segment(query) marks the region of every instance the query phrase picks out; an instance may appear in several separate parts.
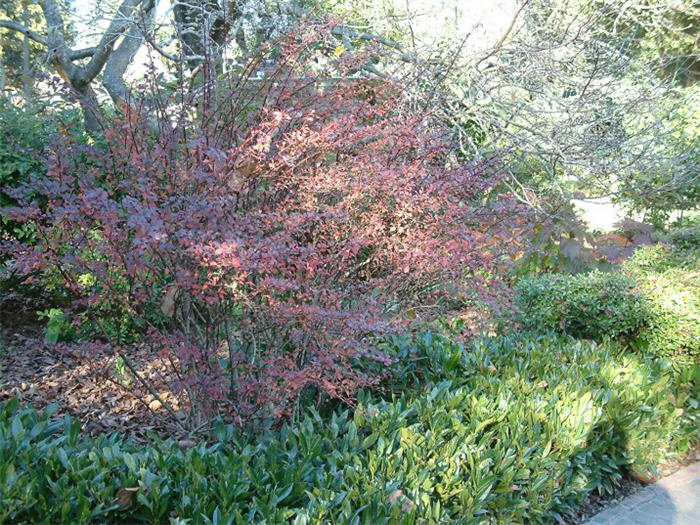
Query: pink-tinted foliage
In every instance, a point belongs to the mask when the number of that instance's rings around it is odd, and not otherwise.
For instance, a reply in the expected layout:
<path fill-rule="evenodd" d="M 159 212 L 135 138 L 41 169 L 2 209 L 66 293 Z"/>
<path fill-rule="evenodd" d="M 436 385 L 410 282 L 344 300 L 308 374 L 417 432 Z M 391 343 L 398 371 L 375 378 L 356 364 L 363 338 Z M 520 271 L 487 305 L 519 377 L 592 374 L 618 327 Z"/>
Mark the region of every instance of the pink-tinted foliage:
<path fill-rule="evenodd" d="M 491 192 L 500 181 L 489 164 L 462 164 L 453 157 L 448 132 L 434 123 L 428 111 L 410 111 L 403 91 L 410 78 L 371 80 L 353 75 L 372 53 L 334 55 L 327 27 L 309 25 L 293 33 L 276 49 L 273 62 L 258 57 L 241 72 L 199 86 L 137 100 L 107 134 L 105 147 L 74 146 L 69 135 L 53 150 L 47 178 L 34 181 L 32 189 L 46 196 L 45 207 L 26 201 L 12 212 L 12 218 L 36 223 L 38 244 L 12 248 L 22 269 L 52 271 L 72 290 L 76 311 L 94 320 L 98 329 L 108 317 L 137 320 L 144 336 L 136 343 L 100 338 L 126 357 L 146 344 L 174 367 L 168 384 L 200 418 L 224 413 L 240 421 L 289 414 L 303 390 L 349 401 L 358 388 L 376 384 L 382 374 L 369 373 L 392 363 L 370 343 L 375 336 L 405 327 L 407 310 L 437 313 L 445 300 L 486 299 L 493 288 L 484 282 L 495 274 L 526 226 L 526 217 L 511 198 Z"/>

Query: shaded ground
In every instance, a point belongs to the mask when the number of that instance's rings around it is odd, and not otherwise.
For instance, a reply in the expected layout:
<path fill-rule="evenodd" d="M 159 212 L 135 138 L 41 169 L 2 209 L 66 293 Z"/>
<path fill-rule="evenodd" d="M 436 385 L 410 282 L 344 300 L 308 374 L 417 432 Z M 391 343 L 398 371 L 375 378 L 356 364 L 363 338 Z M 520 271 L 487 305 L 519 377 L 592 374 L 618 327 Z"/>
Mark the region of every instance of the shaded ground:
<path fill-rule="evenodd" d="M 647 491 L 652 487 L 655 492 L 666 483 L 665 479 L 674 479 L 675 473 L 683 472 L 692 464 L 697 472 L 696 478 L 700 479 L 700 443 L 685 457 L 656 466 L 662 479 L 658 483 L 646 484 L 630 477 L 624 478 L 622 484 L 614 494 L 601 496 L 594 493 L 584 505 L 573 515 L 567 517 L 566 524 L 571 525 L 588 524 L 592 525 L 611 524 L 612 522 L 605 521 L 609 509 L 617 509 L 613 515 L 617 516 L 623 508 L 633 508 L 640 501 L 646 501 L 650 499 Z M 674 522 L 656 521 L 659 525 Z M 695 497 L 700 501 L 700 494 L 696 493 Z M 700 524 L 700 519 L 692 523 Z"/>
<path fill-rule="evenodd" d="M 119 385 L 112 370 L 112 362 L 109 356 L 79 354 L 80 347 L 63 347 L 46 344 L 43 340 L 43 326 L 37 318 L 36 311 L 46 307 L 41 298 L 23 296 L 7 292 L 0 296 L 0 402 L 16 397 L 24 404 L 32 404 L 40 410 L 52 403 L 58 404 L 58 415 L 69 414 L 82 422 L 83 430 L 92 437 L 119 431 L 122 435 L 132 437 L 141 442 L 151 430 L 166 435 L 171 431 L 167 420 L 158 414 L 163 408 L 147 393 L 128 390 Z M 158 371 L 148 362 L 141 362 L 139 368 L 148 374 L 157 375 Z"/>
<path fill-rule="evenodd" d="M 646 525 L 666 524 L 671 525 L 695 525 L 700 524 L 700 462 L 696 462 L 680 470 L 673 474 L 645 487 L 592 517 L 587 523 L 591 525 L 627 525 L 631 524 Z"/>

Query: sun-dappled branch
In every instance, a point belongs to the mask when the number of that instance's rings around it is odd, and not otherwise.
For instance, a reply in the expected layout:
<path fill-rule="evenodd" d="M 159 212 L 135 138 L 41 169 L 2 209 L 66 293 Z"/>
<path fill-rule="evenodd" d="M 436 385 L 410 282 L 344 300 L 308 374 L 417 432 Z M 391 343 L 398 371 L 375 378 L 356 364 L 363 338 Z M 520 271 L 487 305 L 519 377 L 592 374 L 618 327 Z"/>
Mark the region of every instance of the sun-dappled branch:
<path fill-rule="evenodd" d="M 45 24 L 45 34 L 34 31 L 15 21 L 9 20 L 0 20 L 0 27 L 25 34 L 34 41 L 45 47 L 48 61 L 53 64 L 57 72 L 73 89 L 83 109 L 87 128 L 94 132 L 104 128 L 103 118 L 92 83 L 103 70 L 105 85 L 115 101 L 122 103 L 126 98 L 127 89 L 123 77 L 136 52 L 143 41 L 142 31 L 149 31 L 148 25 L 152 22 L 155 5 L 155 0 L 123 0 L 96 46 L 79 49 L 71 49 L 66 40 L 66 25 L 60 4 L 54 0 L 43 0 L 39 3 Z M 115 45 L 121 37 L 122 41 L 115 49 Z M 88 58 L 86 64 L 77 62 Z"/>
<path fill-rule="evenodd" d="M 47 43 L 45 36 L 38 33 L 30 29 L 15 21 L 9 20 L 0 20 L 0 27 L 21 33 L 26 35 L 30 38 L 36 42 L 41 44 L 46 45 Z"/>
<path fill-rule="evenodd" d="M 103 34 L 90 61 L 78 70 L 76 78 L 76 83 L 80 85 L 86 85 L 92 81 L 102 70 L 110 56 L 113 52 L 116 41 L 129 29 L 134 26 L 134 20 L 137 14 L 137 9 L 143 0 L 124 0 L 118 9 L 115 16 Z M 146 12 L 153 9 L 154 3 L 146 0 L 147 5 L 143 7 Z M 131 58 L 135 52 L 131 53 L 131 45 L 125 46 L 125 54 Z M 130 42 L 135 35 L 128 35 L 132 38 L 127 38 L 124 42 Z"/>

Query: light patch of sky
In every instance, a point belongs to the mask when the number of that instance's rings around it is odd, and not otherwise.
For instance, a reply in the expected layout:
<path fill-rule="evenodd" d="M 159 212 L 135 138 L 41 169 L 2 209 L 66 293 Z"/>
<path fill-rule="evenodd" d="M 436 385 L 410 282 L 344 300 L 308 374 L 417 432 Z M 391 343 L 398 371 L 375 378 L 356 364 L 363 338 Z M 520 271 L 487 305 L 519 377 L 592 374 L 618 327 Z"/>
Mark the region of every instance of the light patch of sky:
<path fill-rule="evenodd" d="M 462 52 L 467 56 L 474 56 L 483 53 L 495 45 L 508 28 L 518 7 L 518 0 L 369 0 L 369 9 L 375 13 L 373 20 L 382 21 L 382 15 L 392 12 L 397 18 L 399 27 L 408 32 L 412 29 L 413 38 L 418 48 L 429 49 L 438 43 L 457 44 L 467 37 Z M 114 0 L 69 0 L 76 33 L 76 47 L 90 46 L 95 44 L 109 23 L 119 2 Z M 136 77 L 143 71 L 149 58 L 143 46 L 132 63 L 128 77 Z M 167 24 L 171 15 L 172 3 L 166 0 L 159 0 L 157 10 L 156 19 L 159 24 Z M 377 30 L 387 29 L 380 24 Z"/>
<path fill-rule="evenodd" d="M 464 39 L 465 43 L 463 51 L 467 56 L 482 54 L 496 44 L 508 28 L 518 8 L 518 0 L 371 0 L 375 10 L 391 11 L 399 21 L 399 26 L 412 31 L 417 47 L 430 48 L 438 43 L 461 43 Z"/>

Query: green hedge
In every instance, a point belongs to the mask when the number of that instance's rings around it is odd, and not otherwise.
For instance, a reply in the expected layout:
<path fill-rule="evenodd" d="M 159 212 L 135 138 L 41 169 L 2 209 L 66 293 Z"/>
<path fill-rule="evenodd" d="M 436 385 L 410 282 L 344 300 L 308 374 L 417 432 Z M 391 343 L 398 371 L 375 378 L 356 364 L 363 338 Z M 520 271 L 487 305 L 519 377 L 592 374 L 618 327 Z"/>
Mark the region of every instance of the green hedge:
<path fill-rule="evenodd" d="M 589 273 L 573 275 L 554 274 L 522 278 L 516 285 L 514 299 L 520 313 L 518 317 L 521 324 L 527 329 L 545 331 L 549 330 L 564 332 L 576 337 L 600 341 L 606 339 L 632 338 L 640 333 L 649 324 L 651 313 L 647 300 L 637 289 L 637 284 L 633 278 L 619 273 L 605 273 L 594 271 Z"/>
<path fill-rule="evenodd" d="M 575 275 L 554 274 L 523 278 L 516 284 L 514 298 L 519 311 L 518 319 L 525 329 L 566 333 L 577 337 L 597 340 L 616 339 L 661 356 L 674 356 L 696 358 L 700 356 L 700 256 L 697 250 L 672 250 L 662 245 L 640 247 L 619 271 L 608 273 L 595 272 Z"/>
<path fill-rule="evenodd" d="M 184 451 L 173 441 L 156 441 L 142 449 L 114 436 L 93 441 L 81 438 L 78 425 L 68 420 L 54 422 L 12 402 L 0 408 L 0 521 L 60 523 L 134 521 L 185 523 L 415 523 L 436 522 L 501 523 L 544 522 L 562 517 L 593 491 L 611 492 L 627 468 L 645 469 L 659 459 L 688 448 L 696 437 L 697 400 L 690 397 L 697 383 L 697 367 L 674 372 L 667 362 L 622 353 L 616 348 L 568 339 L 538 339 L 516 336 L 484 340 L 469 350 L 443 336 L 425 335 L 414 341 L 395 339 L 386 346 L 405 356 L 406 375 L 420 377 L 423 388 L 409 395 L 384 400 L 364 394 L 353 412 L 338 412 L 324 419 L 312 412 L 301 424 L 255 439 L 235 435 L 229 427 L 218 425 L 213 441 Z"/>
<path fill-rule="evenodd" d="M 668 234 L 669 240 L 678 250 L 685 251 L 695 251 L 700 250 L 700 210 L 695 210 L 688 213 L 685 218 L 674 224 L 669 229 Z"/>
<path fill-rule="evenodd" d="M 700 249 L 700 224 L 691 226 L 679 228 L 672 230 L 669 236 L 672 244 L 682 250 L 696 250 Z"/>
<path fill-rule="evenodd" d="M 668 356 L 679 354 L 686 354 L 696 358 L 700 356 L 700 251 L 684 246 L 683 251 L 672 251 L 661 245 L 640 248 L 623 266 L 623 270 L 636 279 L 642 293 L 647 301 L 650 314 L 648 328 L 643 334 L 643 341 L 657 354 Z"/>
<path fill-rule="evenodd" d="M 36 155 L 43 152 L 48 143 L 50 130 L 46 127 L 46 119 L 39 119 L 33 111 L 23 111 L 8 105 L 0 99 L 0 235 L 7 234 L 25 240 L 31 236 L 31 232 L 25 227 L 21 227 L 4 217 L 2 213 L 2 208 L 17 203 L 8 195 L 7 191 L 28 180 L 31 175 L 41 175 L 46 172 L 46 167 Z"/>

